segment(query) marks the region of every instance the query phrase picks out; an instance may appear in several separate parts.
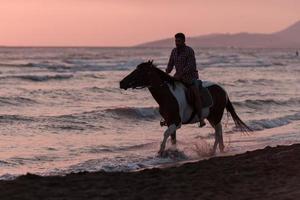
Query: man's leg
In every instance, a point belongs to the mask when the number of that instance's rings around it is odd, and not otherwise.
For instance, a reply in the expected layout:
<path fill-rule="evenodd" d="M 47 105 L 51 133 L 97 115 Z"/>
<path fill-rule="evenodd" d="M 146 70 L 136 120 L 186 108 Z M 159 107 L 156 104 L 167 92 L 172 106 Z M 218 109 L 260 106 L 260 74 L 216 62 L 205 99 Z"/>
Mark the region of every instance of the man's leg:
<path fill-rule="evenodd" d="M 196 85 L 198 84 L 193 84 L 190 86 L 190 90 L 192 91 L 194 98 L 194 105 L 196 109 L 198 116 L 200 124 L 200 127 L 202 127 L 206 125 L 206 124 L 202 118 L 202 101 L 198 86 Z"/>

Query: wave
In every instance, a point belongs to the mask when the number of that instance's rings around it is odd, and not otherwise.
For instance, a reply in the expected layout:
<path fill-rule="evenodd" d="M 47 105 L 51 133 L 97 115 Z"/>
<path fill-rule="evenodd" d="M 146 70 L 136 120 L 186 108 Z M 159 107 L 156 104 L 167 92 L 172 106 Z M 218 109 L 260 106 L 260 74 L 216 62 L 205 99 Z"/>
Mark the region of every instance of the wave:
<path fill-rule="evenodd" d="M 152 142 L 152 143 L 139 144 L 135 145 L 121 146 L 107 146 L 103 145 L 99 146 L 95 146 L 84 148 L 85 149 L 81 150 L 81 153 L 102 153 L 109 152 L 114 153 L 122 151 L 135 151 L 143 149 L 143 150 L 149 148 L 153 148 L 154 145 L 156 145 L 156 142 Z"/>
<path fill-rule="evenodd" d="M 208 55 L 200 60 L 202 61 L 198 63 L 200 66 L 207 67 L 264 67 L 277 66 L 281 66 L 285 65 L 285 64 L 276 60 L 276 61 L 271 60 L 267 58 L 261 59 L 259 59 L 255 56 L 251 55 L 251 56 L 252 57 L 239 55 L 235 54 L 237 55 Z"/>
<path fill-rule="evenodd" d="M 19 79 L 29 81 L 40 82 L 44 82 L 52 80 L 65 80 L 69 79 L 73 77 L 74 76 L 70 74 L 64 75 L 56 74 L 58 75 L 27 75 L 9 76 L 1 77 L 1 79 Z"/>
<path fill-rule="evenodd" d="M 20 97 L 0 97 L 0 106 L 4 106 L 11 105 L 15 106 L 30 105 L 37 104 L 38 102 L 34 100 L 28 98 Z"/>
<path fill-rule="evenodd" d="M 5 123 L 18 122 L 16 123 L 21 122 L 31 122 L 36 120 L 32 117 L 28 117 L 19 115 L 0 115 L 0 123 Z"/>
<path fill-rule="evenodd" d="M 67 72 L 68 71 L 72 72 L 83 71 L 112 71 L 110 70 L 117 71 L 127 70 L 134 67 L 139 63 L 135 62 L 123 61 L 117 60 L 113 60 L 109 61 L 104 59 L 71 59 L 67 60 L 61 59 L 57 59 L 59 60 L 54 60 L 38 62 L 31 62 L 19 64 L 12 64 L 16 67 L 24 67 L 45 68 L 51 71 Z"/>
<path fill-rule="evenodd" d="M 66 63 L 61 63 L 58 59 L 57 61 L 51 62 L 52 61 L 32 62 L 21 62 L 13 63 L 15 62 L 9 63 L 0 63 L 0 67 L 6 67 L 27 68 L 45 68 L 49 70 L 49 71 L 64 72 L 71 69 L 72 66 L 71 66 Z"/>
<path fill-rule="evenodd" d="M 151 118 L 151 119 L 159 117 L 159 112 L 157 107 L 125 107 L 123 108 L 106 109 L 105 112 L 105 113 L 120 117 L 119 116 L 130 118 L 139 119 L 143 118 L 143 119 L 147 118 Z"/>
<path fill-rule="evenodd" d="M 292 115 L 287 115 L 285 116 L 272 119 L 271 119 L 253 120 L 247 123 L 252 129 L 258 131 L 258 130 L 262 130 L 267 129 L 274 128 L 286 125 L 292 123 L 293 121 L 297 121 L 300 120 L 300 113 L 297 113 Z"/>
<path fill-rule="evenodd" d="M 251 84 L 262 85 L 267 85 L 274 84 L 274 82 L 278 82 L 278 80 L 275 81 L 270 79 L 259 79 L 251 80 L 243 79 L 239 79 L 234 82 L 238 84 L 240 83 L 245 84 L 249 84 L 253 85 Z"/>
<path fill-rule="evenodd" d="M 97 56 L 87 57 L 78 55 L 75 57 L 66 58 L 63 56 L 55 58 L 51 57 L 47 58 L 33 58 L 29 60 L 28 59 L 20 60 L 9 60 L 6 62 L 1 62 L 0 67 L 17 67 L 22 68 L 26 67 L 47 69 L 50 71 L 63 72 L 92 71 L 90 72 L 99 71 L 120 71 L 132 69 L 143 61 L 140 59 L 133 59 L 133 60 L 125 58 L 121 59 L 113 56 L 109 57 L 111 58 L 100 56 L 100 58 Z"/>
<path fill-rule="evenodd" d="M 90 130 L 98 130 L 109 129 L 112 127 L 107 127 L 105 121 L 116 120 L 121 120 L 119 119 L 126 120 L 149 120 L 156 119 L 160 116 L 157 108 L 153 107 L 135 108 L 137 107 L 126 107 L 124 108 L 117 108 L 101 110 L 95 110 L 87 112 L 68 114 L 70 115 L 64 115 L 47 117 L 43 117 L 42 121 L 47 122 L 43 127 L 53 129 L 58 129 L 66 131 L 83 131 L 87 129 Z M 99 119 L 103 120 L 104 123 L 99 124 Z M 35 119 L 38 120 L 40 119 Z"/>
<path fill-rule="evenodd" d="M 70 166 L 67 170 L 62 173 L 64 174 L 73 172 L 77 172 L 88 171 L 90 172 L 95 171 L 118 172 L 127 172 L 134 171 L 142 169 L 151 168 L 161 166 L 168 164 L 174 164 L 186 161 L 190 158 L 183 152 L 178 150 L 174 151 L 169 150 L 168 153 L 170 152 L 170 155 L 165 158 L 154 156 L 149 156 L 145 158 L 138 156 L 130 156 L 114 158 L 94 159 L 89 160 Z M 174 156 L 171 156 L 172 152 Z"/>
<path fill-rule="evenodd" d="M 106 87 L 102 88 L 94 86 L 95 87 L 88 87 L 84 89 L 91 92 L 100 93 L 116 93 L 118 92 L 119 94 L 120 90 L 119 88 L 110 87 Z"/>
<path fill-rule="evenodd" d="M 4 124 L 19 123 L 25 124 L 30 123 L 35 123 L 40 129 L 55 130 L 62 130 L 65 132 L 73 131 L 82 133 L 82 131 L 89 130 L 99 130 L 110 129 L 110 128 L 105 121 L 118 120 L 135 120 L 133 121 L 142 120 L 149 120 L 158 119 L 160 115 L 157 108 L 153 107 L 144 107 L 139 108 L 131 107 L 127 108 L 116 108 L 112 109 L 100 110 L 99 109 L 87 112 L 75 113 L 66 115 L 52 116 L 40 116 L 32 117 L 34 116 L 12 115 L 0 115 L 0 123 Z M 104 123 L 99 123 L 99 120 L 103 120 Z"/>
<path fill-rule="evenodd" d="M 19 176 L 7 173 L 5 174 L 4 174 L 0 176 L 0 180 L 4 180 L 8 181 L 9 180 L 13 180 L 17 178 Z"/>
<path fill-rule="evenodd" d="M 3 166 L 11 166 L 13 164 L 6 161 L 0 160 L 0 167 Z"/>
<path fill-rule="evenodd" d="M 264 99 L 251 100 L 247 100 L 239 102 L 233 102 L 233 104 L 237 106 L 249 108 L 254 109 L 259 109 L 268 107 L 273 106 L 298 106 L 300 103 L 300 98 L 291 98 L 287 100 L 280 100 L 268 99 L 262 100 Z"/>
<path fill-rule="evenodd" d="M 5 63 L 0 63 L 0 67 L 32 67 L 32 63 L 19 64 Z"/>
<path fill-rule="evenodd" d="M 104 75 L 96 74 L 88 74 L 84 75 L 81 75 L 84 77 L 98 79 L 105 79 L 105 76 Z"/>

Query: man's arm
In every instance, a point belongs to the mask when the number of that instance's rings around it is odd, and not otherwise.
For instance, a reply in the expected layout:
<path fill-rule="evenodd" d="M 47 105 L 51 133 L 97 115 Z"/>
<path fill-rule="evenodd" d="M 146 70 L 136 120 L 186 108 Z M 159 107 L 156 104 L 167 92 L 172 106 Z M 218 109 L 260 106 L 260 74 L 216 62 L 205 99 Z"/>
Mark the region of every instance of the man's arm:
<path fill-rule="evenodd" d="M 173 71 L 174 63 L 174 49 L 173 49 L 170 56 L 168 64 L 166 69 L 166 73 L 169 73 L 167 74 L 171 73 L 172 69 Z"/>

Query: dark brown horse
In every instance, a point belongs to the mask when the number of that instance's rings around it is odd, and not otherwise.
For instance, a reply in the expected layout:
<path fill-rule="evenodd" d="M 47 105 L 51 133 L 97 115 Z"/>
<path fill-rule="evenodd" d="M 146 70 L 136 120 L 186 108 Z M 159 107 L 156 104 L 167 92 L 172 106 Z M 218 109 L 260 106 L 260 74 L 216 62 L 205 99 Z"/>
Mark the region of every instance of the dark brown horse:
<path fill-rule="evenodd" d="M 171 140 L 174 145 L 176 142 L 176 130 L 180 128 L 182 124 L 195 123 L 199 121 L 197 115 L 193 115 L 194 111 L 193 107 L 188 102 L 186 95 L 187 88 L 181 83 L 158 68 L 150 61 L 139 64 L 136 69 L 123 79 L 120 83 L 120 88 L 125 90 L 129 88 L 136 89 L 147 87 L 155 100 L 159 105 L 159 111 L 165 122 L 168 127 L 164 133 L 164 137 L 158 154 L 163 154 L 168 137 L 171 136 Z M 213 104 L 209 107 L 203 109 L 202 116 L 208 120 L 211 125 L 215 130 L 215 140 L 212 153 L 215 154 L 218 143 L 221 153 L 224 149 L 221 121 L 225 107 L 231 115 L 237 128 L 244 132 L 252 131 L 238 116 L 225 90 L 220 86 L 211 82 L 203 82 L 203 87 L 207 88 L 213 100 Z"/>

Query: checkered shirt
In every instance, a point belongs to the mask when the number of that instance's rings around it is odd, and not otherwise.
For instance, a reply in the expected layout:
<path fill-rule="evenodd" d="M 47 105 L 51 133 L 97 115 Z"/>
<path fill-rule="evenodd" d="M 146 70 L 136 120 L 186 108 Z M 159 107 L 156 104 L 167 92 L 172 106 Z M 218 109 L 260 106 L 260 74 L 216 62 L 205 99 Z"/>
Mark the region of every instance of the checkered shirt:
<path fill-rule="evenodd" d="M 180 79 L 185 82 L 190 82 L 196 79 L 199 79 L 198 71 L 196 65 L 196 61 L 194 53 L 194 51 L 191 47 L 187 46 L 182 47 L 182 49 L 174 48 L 172 51 L 170 56 L 168 65 L 165 72 L 169 73 L 172 71 L 174 66 L 175 66 L 176 72 L 174 76 L 175 77 Z"/>

